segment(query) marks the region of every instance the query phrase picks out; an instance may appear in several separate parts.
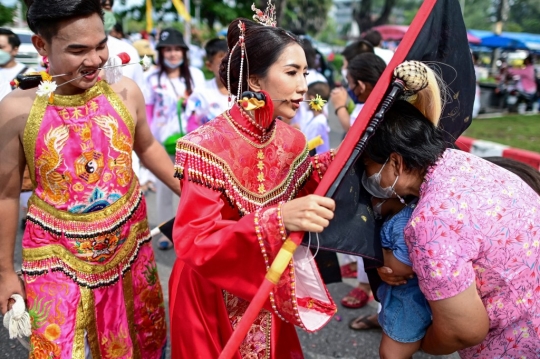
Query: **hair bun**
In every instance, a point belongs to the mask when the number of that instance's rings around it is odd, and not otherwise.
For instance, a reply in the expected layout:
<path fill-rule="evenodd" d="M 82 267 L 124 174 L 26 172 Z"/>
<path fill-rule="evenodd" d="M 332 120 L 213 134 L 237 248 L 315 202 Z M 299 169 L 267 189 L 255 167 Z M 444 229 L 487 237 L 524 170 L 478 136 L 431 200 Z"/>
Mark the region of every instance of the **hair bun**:
<path fill-rule="evenodd" d="M 406 61 L 396 67 L 394 71 L 394 76 L 399 79 L 403 81 L 405 86 L 405 90 L 409 96 L 422 90 L 428 86 L 428 71 L 423 63 L 416 61 Z"/>

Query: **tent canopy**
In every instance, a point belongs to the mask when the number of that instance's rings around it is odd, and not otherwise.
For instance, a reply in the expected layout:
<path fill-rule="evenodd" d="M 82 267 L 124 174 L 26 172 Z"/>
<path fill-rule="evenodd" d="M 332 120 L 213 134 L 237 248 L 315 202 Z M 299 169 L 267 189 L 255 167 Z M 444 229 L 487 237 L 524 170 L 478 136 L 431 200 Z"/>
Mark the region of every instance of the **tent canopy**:
<path fill-rule="evenodd" d="M 511 32 L 502 32 L 500 36 L 501 37 L 521 42 L 521 47 L 508 47 L 506 48 L 521 49 L 527 49 L 533 51 L 540 51 L 540 34 L 525 33 Z M 484 46 L 484 42 L 487 38 L 496 36 L 493 32 L 484 30 L 470 30 L 470 33 L 482 39 L 481 45 Z M 486 46 L 494 48 L 491 46 L 485 45 Z M 493 39 L 488 41 L 494 41 Z M 503 45 L 498 47 L 504 47 Z"/>
<path fill-rule="evenodd" d="M 493 48 L 518 49 L 528 49 L 527 45 L 522 41 L 504 36 L 496 35 L 492 35 L 494 36 L 490 36 L 482 38 L 481 45 L 486 47 Z"/>

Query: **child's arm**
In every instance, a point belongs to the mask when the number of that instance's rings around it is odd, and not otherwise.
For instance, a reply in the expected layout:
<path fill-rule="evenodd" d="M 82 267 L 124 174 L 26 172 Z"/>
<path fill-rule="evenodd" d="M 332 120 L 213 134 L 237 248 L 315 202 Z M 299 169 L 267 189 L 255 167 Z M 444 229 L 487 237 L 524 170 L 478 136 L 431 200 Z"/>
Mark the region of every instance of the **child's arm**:
<path fill-rule="evenodd" d="M 384 261 L 384 266 L 388 267 L 392 269 L 394 275 L 405 276 L 403 277 L 408 277 L 414 274 L 412 267 L 402 262 L 395 257 L 393 251 L 388 249 L 383 249 Z"/>

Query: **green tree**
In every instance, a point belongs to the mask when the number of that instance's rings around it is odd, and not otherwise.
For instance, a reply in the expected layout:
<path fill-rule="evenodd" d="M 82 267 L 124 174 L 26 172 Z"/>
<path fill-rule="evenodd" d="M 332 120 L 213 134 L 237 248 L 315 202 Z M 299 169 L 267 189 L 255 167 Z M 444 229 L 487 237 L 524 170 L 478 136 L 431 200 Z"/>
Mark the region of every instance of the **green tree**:
<path fill-rule="evenodd" d="M 0 26 L 2 26 L 6 24 L 9 24 L 13 22 L 14 12 L 15 9 L 12 7 L 8 7 L 0 3 Z"/>
<path fill-rule="evenodd" d="M 200 15 L 202 22 L 206 24 L 212 30 L 216 24 L 226 25 L 234 19 L 238 17 L 252 17 L 251 6 L 252 2 L 247 0 L 237 0 L 232 7 L 230 1 L 218 0 L 201 0 L 200 5 Z M 168 16 L 174 16 L 175 20 L 180 21 L 179 16 L 175 8 L 169 0 L 152 0 L 153 6 L 156 16 L 154 19 L 157 26 L 161 22 Z M 138 21 L 144 21 L 146 14 L 146 4 L 133 7 L 119 14 L 121 17 L 128 16 Z M 193 18 L 195 15 L 195 5 L 192 0 L 190 14 Z"/>
<path fill-rule="evenodd" d="M 385 0 L 381 3 L 376 0 L 361 0 L 358 7 L 353 8 L 353 18 L 356 22 L 361 32 L 363 32 L 375 26 L 383 25 L 388 23 L 394 7 L 396 6 L 397 0 Z M 378 16 L 374 18 L 375 8 L 378 8 Z"/>
<path fill-rule="evenodd" d="M 508 16 L 504 26 L 505 31 L 540 33 L 540 1 L 536 0 L 508 0 L 510 6 Z M 501 0 L 454 0 L 459 2 L 464 6 L 463 13 L 465 24 L 468 29 L 489 30 L 493 30 L 496 19 L 496 12 Z M 361 5 L 363 4 L 363 22 L 359 23 L 361 31 L 365 31 L 370 26 L 375 26 L 387 23 L 392 19 L 391 15 L 387 17 L 382 15 L 387 14 L 389 5 L 388 0 L 362 0 Z M 416 14 L 423 0 L 395 0 L 393 9 L 400 9 L 403 13 L 403 24 L 408 26 Z M 359 22 L 362 5 L 355 18 Z M 379 12 L 381 15 L 375 20 L 373 20 L 374 13 Z"/>
<path fill-rule="evenodd" d="M 301 30 L 312 35 L 316 35 L 323 30 L 327 21 L 328 15 L 327 15 L 332 5 L 332 0 L 288 0 L 285 7 L 285 12 L 282 17 L 281 15 L 282 21 L 278 23 L 282 27 L 293 30 Z"/>
<path fill-rule="evenodd" d="M 540 34 L 540 2 L 537 0 L 514 0 L 510 7 L 508 25 L 518 25 L 514 28 L 521 28 L 521 31 Z M 504 29 L 511 32 L 510 26 Z"/>

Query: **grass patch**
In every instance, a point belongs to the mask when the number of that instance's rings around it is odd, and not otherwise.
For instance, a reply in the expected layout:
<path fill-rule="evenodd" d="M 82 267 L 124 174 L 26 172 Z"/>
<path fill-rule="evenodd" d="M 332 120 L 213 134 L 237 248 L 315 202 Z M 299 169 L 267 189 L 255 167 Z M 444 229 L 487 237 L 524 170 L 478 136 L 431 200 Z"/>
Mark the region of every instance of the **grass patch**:
<path fill-rule="evenodd" d="M 532 151 L 540 153 L 540 115 L 507 115 L 502 117 L 475 119 L 473 120 L 471 126 L 465 131 L 464 135 L 470 137 L 495 142 L 513 147 Z"/>

